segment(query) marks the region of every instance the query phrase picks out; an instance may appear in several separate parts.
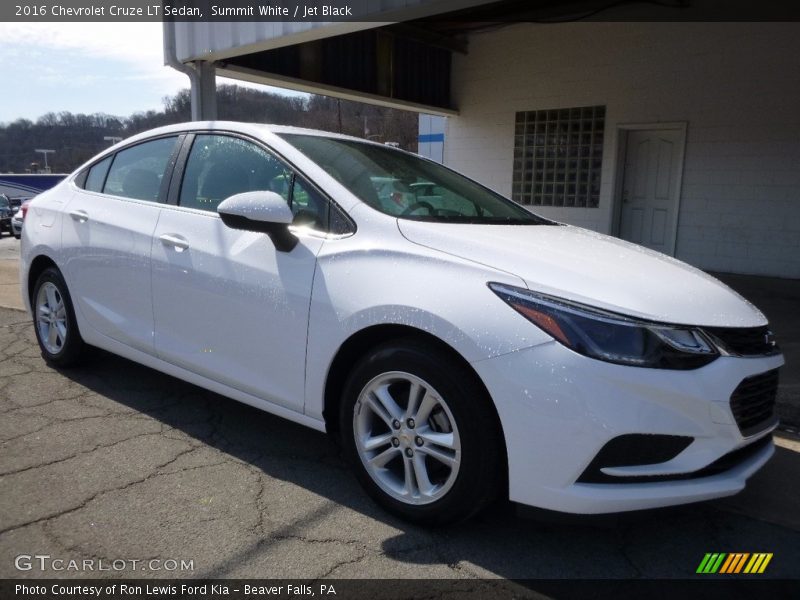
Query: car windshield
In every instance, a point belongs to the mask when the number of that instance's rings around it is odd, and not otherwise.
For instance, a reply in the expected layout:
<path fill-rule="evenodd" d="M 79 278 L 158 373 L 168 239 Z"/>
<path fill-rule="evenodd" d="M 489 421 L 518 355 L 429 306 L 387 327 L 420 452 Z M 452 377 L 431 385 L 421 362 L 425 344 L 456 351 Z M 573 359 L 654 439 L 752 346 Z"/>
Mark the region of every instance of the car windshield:
<path fill-rule="evenodd" d="M 477 183 L 439 164 L 390 147 L 356 141 L 301 134 L 278 134 L 328 172 L 353 194 L 372 207 L 391 216 L 414 220 L 456 223 L 534 225 L 553 224 Z"/>

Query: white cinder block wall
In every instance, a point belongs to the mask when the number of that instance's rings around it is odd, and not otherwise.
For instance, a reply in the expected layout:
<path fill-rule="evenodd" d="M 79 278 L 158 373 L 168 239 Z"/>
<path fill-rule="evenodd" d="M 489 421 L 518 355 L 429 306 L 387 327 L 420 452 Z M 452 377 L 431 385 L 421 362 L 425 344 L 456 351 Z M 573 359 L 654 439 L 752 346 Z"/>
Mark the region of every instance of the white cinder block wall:
<path fill-rule="evenodd" d="M 470 37 L 469 54 L 453 56 L 453 95 L 460 114 L 447 120 L 445 163 L 470 175 L 509 197 L 511 192 L 515 112 L 594 105 L 607 106 L 600 208 L 536 207 L 537 211 L 548 217 L 607 233 L 612 231 L 619 123 L 687 122 L 687 138 L 675 256 L 707 270 L 800 278 L 800 27 L 795 23 L 573 23 L 554 25 L 521 24 Z"/>

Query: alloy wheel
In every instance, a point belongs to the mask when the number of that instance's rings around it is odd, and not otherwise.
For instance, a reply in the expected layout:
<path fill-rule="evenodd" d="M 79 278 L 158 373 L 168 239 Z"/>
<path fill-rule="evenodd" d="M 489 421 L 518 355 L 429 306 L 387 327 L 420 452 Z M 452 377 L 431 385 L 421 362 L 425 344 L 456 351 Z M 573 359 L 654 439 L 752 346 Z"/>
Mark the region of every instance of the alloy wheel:
<path fill-rule="evenodd" d="M 68 333 L 66 308 L 63 296 L 57 286 L 53 283 L 48 281 L 41 285 L 37 295 L 36 304 L 36 321 L 40 340 L 45 349 L 52 355 L 56 355 L 63 349 Z"/>
<path fill-rule="evenodd" d="M 381 489 L 392 497 L 407 504 L 418 505 L 430 504 L 442 498 L 452 487 L 458 475 L 461 462 L 461 442 L 453 414 L 442 396 L 426 381 L 409 373 L 397 371 L 381 374 L 368 382 L 361 392 L 355 406 L 353 418 L 353 428 L 357 452 L 368 474 Z"/>

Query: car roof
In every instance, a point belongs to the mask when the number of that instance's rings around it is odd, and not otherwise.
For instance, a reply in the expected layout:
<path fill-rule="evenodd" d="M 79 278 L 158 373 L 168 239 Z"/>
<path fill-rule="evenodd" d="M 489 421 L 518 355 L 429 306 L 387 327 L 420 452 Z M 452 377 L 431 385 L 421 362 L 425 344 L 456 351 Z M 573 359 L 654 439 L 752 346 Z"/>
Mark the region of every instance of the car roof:
<path fill-rule="evenodd" d="M 140 133 L 125 139 L 119 144 L 124 145 L 137 140 L 170 133 L 179 133 L 199 131 L 223 131 L 244 133 L 257 137 L 262 137 L 266 134 L 298 134 L 349 140 L 381 146 L 382 144 L 339 133 L 299 127 L 273 124 L 250 123 L 235 121 L 193 121 L 163 126 Z"/>

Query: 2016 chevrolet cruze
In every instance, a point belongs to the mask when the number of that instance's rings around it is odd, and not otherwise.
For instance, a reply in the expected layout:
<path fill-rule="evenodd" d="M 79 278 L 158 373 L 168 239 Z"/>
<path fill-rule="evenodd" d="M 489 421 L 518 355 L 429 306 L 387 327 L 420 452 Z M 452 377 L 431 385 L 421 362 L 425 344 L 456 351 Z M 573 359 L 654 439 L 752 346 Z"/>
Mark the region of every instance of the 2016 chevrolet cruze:
<path fill-rule="evenodd" d="M 337 432 L 366 492 L 388 510 L 417 522 L 440 523 L 467 518 L 500 493 L 524 504 L 577 513 L 622 511 L 697 501 L 737 493 L 772 454 L 778 370 L 783 362 L 763 314 L 723 284 L 680 261 L 613 238 L 543 219 L 454 171 L 410 153 L 348 137 L 294 128 L 219 122 L 169 126 L 138 135 L 102 153 L 31 203 L 23 229 L 21 283 L 45 360 L 66 368 L 83 357 L 87 345 L 99 347 L 208 389 L 316 429 Z"/>

